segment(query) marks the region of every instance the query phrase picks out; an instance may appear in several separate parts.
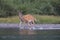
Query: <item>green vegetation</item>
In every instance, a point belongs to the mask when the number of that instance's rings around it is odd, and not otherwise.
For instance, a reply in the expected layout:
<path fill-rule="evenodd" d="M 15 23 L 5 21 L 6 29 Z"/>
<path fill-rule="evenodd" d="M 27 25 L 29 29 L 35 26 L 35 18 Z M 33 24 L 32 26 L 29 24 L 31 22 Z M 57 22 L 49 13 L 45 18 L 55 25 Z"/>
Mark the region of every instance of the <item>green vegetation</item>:
<path fill-rule="evenodd" d="M 0 23 L 4 23 L 2 22 L 7 23 L 18 23 L 19 21 L 17 10 L 22 10 L 23 12 L 23 14 L 29 14 L 27 13 L 32 14 L 37 18 L 37 22 L 35 23 L 60 23 L 60 0 L 0 0 Z M 38 15 L 35 15 L 36 14 Z M 46 15 L 46 16 L 45 17 L 45 15 Z M 50 16 L 47 16 L 48 15 Z M 51 16 L 52 15 L 54 16 Z"/>
<path fill-rule="evenodd" d="M 36 17 L 37 20 L 36 23 L 60 23 L 60 16 L 53 16 L 41 15 L 34 15 L 32 16 Z M 19 19 L 18 16 L 14 16 L 12 17 L 4 18 L 0 18 L 0 23 L 19 23 Z"/>
<path fill-rule="evenodd" d="M 41 15 L 33 15 L 36 17 L 37 21 L 37 23 L 60 23 L 60 16 L 53 16 Z"/>
<path fill-rule="evenodd" d="M 19 20 L 18 16 L 13 16 L 13 17 L 1 18 L 0 19 L 0 23 L 18 23 L 19 21 Z"/>
<path fill-rule="evenodd" d="M 30 14 L 34 13 L 33 14 L 46 15 L 60 15 L 60 0 L 0 0 L 0 17 L 6 17 L 11 16 L 15 15 L 13 16 L 18 15 L 17 12 L 17 10 L 22 10 L 24 15 L 26 13 L 32 13 Z"/>

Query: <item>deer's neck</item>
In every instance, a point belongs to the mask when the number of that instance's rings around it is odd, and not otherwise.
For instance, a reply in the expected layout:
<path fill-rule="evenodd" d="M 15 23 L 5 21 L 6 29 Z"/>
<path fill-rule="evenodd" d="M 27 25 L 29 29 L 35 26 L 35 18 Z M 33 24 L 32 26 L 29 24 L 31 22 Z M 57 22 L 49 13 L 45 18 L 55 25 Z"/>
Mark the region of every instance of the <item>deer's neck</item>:
<path fill-rule="evenodd" d="M 20 12 L 19 13 L 19 18 L 22 19 L 23 14 Z"/>
<path fill-rule="evenodd" d="M 23 16 L 20 12 L 19 15 L 21 18 Z"/>

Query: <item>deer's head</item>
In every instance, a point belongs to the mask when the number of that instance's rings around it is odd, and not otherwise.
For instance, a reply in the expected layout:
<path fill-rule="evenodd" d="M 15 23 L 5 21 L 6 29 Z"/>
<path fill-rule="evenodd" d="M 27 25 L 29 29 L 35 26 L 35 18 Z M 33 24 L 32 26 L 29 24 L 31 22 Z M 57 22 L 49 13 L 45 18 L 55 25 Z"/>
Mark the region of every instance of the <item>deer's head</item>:
<path fill-rule="evenodd" d="M 16 11 L 19 13 L 19 17 L 23 17 L 21 16 L 23 15 L 21 10 Z"/>

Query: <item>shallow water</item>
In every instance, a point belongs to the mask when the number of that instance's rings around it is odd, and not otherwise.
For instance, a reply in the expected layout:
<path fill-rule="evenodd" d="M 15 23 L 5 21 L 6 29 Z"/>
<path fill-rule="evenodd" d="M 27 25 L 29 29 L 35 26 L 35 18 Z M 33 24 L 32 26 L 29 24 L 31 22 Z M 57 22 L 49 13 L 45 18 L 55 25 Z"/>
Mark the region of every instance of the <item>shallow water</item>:
<path fill-rule="evenodd" d="M 0 40 L 60 40 L 60 24 L 42 24 L 36 25 L 33 27 L 40 28 L 38 27 L 48 28 L 59 28 L 55 30 L 56 29 L 48 30 L 38 30 L 32 31 L 37 34 L 31 34 L 33 35 L 29 34 L 28 35 L 23 32 L 24 35 L 22 35 L 21 36 L 20 31 L 18 27 L 18 24 L 9 24 L 3 23 L 5 24 L 0 24 Z M 31 31 L 30 33 L 32 33 Z M 24 28 L 24 25 L 23 26 Z M 42 29 L 43 28 L 41 28 L 41 29 Z M 59 29 L 59 30 L 58 31 L 58 29 Z"/>
<path fill-rule="evenodd" d="M 14 28 L 15 29 L 10 28 L 8 29 L 0 29 L 0 40 L 60 40 L 60 30 L 38 30 L 34 31 L 38 34 L 28 35 L 23 35 L 19 34 L 19 30 Z"/>

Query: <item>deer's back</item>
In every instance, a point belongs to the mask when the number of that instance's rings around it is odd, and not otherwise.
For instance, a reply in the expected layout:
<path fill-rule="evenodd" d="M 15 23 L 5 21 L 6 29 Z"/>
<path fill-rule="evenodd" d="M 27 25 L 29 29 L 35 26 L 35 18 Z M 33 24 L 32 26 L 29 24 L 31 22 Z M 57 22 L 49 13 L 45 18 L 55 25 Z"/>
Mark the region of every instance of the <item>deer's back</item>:
<path fill-rule="evenodd" d="M 26 15 L 25 16 L 24 14 L 23 19 L 27 21 L 32 20 L 33 22 L 34 18 L 32 15 L 28 14 Z"/>

